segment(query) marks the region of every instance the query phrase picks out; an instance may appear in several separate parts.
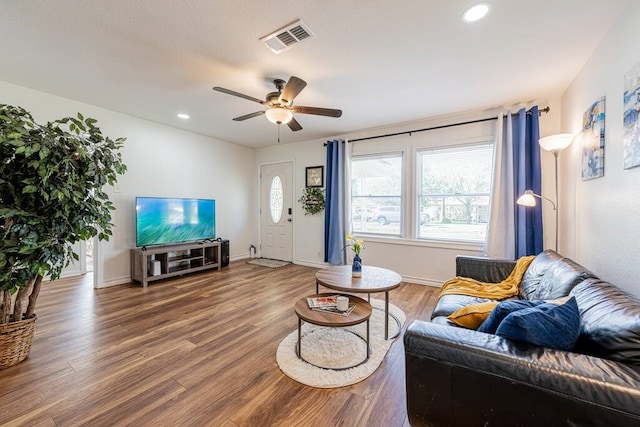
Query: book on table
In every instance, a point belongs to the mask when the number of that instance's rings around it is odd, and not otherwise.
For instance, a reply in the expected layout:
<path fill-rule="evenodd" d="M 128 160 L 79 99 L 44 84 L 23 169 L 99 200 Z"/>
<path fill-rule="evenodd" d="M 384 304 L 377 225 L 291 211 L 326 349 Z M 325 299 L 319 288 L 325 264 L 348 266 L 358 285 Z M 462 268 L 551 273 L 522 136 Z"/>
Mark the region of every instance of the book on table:
<path fill-rule="evenodd" d="M 349 316 L 354 309 L 355 308 L 355 304 L 349 304 L 349 306 L 347 310 L 343 311 L 338 310 L 336 306 L 318 307 L 312 308 L 312 310 L 322 312 L 335 314 L 343 316 Z"/>
<path fill-rule="evenodd" d="M 328 295 L 330 296 L 312 297 L 308 297 L 307 300 L 309 308 L 314 309 L 314 308 L 337 307 L 337 297 L 340 295 Z"/>

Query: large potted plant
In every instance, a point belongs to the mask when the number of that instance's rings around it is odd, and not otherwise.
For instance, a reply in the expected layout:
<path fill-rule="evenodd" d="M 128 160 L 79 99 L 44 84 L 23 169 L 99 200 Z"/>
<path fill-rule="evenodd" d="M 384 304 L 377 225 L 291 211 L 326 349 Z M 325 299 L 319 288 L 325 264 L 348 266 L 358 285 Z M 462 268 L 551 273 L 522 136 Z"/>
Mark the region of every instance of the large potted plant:
<path fill-rule="evenodd" d="M 63 268 L 79 258 L 73 249 L 73 243 L 97 237 L 103 241 L 111 235 L 111 212 L 114 208 L 102 186 L 115 183 L 118 175 L 127 171 L 119 153 L 125 138 L 112 139 L 103 136 L 94 119 L 83 117 L 80 113 L 75 117 L 67 117 L 40 125 L 35 122 L 30 114 L 21 107 L 0 104 L 0 231 L 2 238 L 0 245 L 0 369 L 23 361 L 29 353 L 35 327 L 35 308 L 43 278 L 48 275 L 52 280 L 59 278 Z"/>

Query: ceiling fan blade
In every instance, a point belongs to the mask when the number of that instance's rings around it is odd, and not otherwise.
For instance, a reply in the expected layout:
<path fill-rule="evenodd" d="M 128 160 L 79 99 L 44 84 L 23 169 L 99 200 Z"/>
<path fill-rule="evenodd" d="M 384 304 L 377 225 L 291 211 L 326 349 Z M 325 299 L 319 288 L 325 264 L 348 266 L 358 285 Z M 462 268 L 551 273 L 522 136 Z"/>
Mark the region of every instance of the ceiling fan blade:
<path fill-rule="evenodd" d="M 259 111 L 252 113 L 241 116 L 232 119 L 235 121 L 242 121 L 255 117 L 262 115 L 266 112 L 264 111 Z"/>
<path fill-rule="evenodd" d="M 342 110 L 336 109 L 321 108 L 317 107 L 295 106 L 291 109 L 296 113 L 308 114 L 317 115 L 331 117 L 335 117 L 337 118 L 342 116 Z"/>
<path fill-rule="evenodd" d="M 295 118 L 292 118 L 287 124 L 291 130 L 295 132 L 296 131 L 302 130 L 302 126 L 297 122 Z"/>
<path fill-rule="evenodd" d="M 302 91 L 307 84 L 304 80 L 294 76 L 291 76 L 289 79 L 280 96 L 279 99 L 281 105 L 290 105 L 298 94 Z"/>
<path fill-rule="evenodd" d="M 265 101 L 246 95 L 241 93 L 224 88 L 220 87 L 213 87 L 213 90 L 216 91 L 230 95 L 246 99 L 255 102 L 262 104 L 265 104 Z"/>

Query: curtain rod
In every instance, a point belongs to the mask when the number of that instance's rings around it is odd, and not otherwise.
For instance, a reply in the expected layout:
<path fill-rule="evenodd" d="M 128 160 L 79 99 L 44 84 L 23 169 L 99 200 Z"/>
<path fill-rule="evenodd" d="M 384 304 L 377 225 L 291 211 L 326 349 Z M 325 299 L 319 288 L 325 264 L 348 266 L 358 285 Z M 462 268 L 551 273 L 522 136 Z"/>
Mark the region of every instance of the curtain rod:
<path fill-rule="evenodd" d="M 409 134 L 421 132 L 465 125 L 496 120 L 497 120 L 497 116 L 488 118 L 474 120 L 449 124 L 414 130 L 380 135 L 368 137 L 359 138 L 355 139 L 349 139 L 349 142 L 353 142 L 369 140 L 375 139 Z M 548 106 L 538 110 L 538 114 L 547 113 L 550 111 L 550 107 Z M 527 110 L 525 114 L 529 115 L 531 114 L 531 110 Z M 507 117 L 506 115 L 502 117 Z"/>

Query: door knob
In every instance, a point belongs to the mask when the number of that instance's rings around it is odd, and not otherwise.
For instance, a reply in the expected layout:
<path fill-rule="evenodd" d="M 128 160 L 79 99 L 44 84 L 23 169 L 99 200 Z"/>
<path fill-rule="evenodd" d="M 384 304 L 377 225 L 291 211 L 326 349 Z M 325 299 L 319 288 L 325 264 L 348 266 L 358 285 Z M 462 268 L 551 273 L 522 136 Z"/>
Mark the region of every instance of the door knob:
<path fill-rule="evenodd" d="M 287 219 L 288 222 L 292 222 L 292 219 L 290 218 Z"/>

